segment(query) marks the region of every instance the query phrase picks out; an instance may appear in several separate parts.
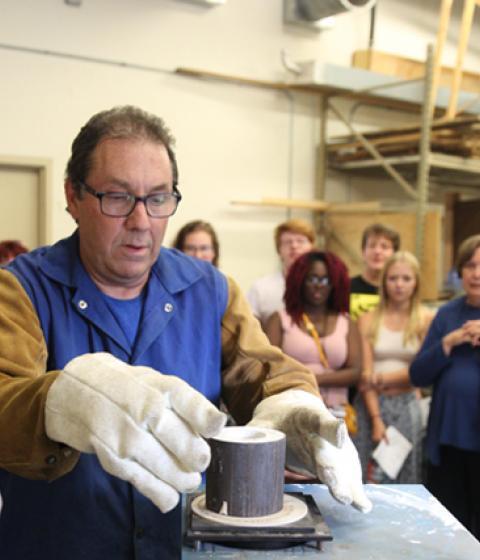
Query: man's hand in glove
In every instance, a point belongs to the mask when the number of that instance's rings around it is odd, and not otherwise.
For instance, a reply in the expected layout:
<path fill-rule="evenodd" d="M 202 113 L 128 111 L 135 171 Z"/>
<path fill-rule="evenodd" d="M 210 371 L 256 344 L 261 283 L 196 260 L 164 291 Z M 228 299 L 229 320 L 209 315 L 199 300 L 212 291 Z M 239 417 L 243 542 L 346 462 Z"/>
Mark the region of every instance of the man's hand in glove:
<path fill-rule="evenodd" d="M 84 354 L 69 362 L 52 385 L 47 395 L 45 415 L 47 437 L 85 453 L 95 453 L 104 469 L 111 474 L 129 482 L 150 499 L 164 512 L 171 510 L 179 502 L 179 492 L 191 491 L 200 484 L 202 472 L 210 463 L 210 449 L 204 439 L 215 435 L 225 426 L 226 416 L 215 408 L 207 399 L 179 378 L 162 374 L 148 367 L 129 365 L 106 353 Z"/>
<path fill-rule="evenodd" d="M 293 470 L 316 476 L 327 485 L 333 497 L 342 503 L 351 505 L 364 512 L 370 511 L 372 504 L 364 493 L 361 468 L 357 452 L 349 437 L 344 421 L 335 418 L 328 410 L 320 398 L 301 390 L 288 390 L 282 393 L 266 398 L 256 408 L 250 425 L 277 429 L 285 433 L 287 440 L 287 466 Z"/>

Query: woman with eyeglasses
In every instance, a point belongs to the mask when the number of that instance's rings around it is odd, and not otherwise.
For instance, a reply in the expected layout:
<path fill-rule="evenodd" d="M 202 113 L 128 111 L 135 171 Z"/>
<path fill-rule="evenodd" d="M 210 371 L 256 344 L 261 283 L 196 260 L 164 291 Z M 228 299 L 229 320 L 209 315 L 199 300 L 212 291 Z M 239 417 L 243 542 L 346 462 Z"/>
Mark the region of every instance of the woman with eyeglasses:
<path fill-rule="evenodd" d="M 393 254 L 385 263 L 380 276 L 380 298 L 378 306 L 369 312 L 360 316 L 358 322 L 363 344 L 363 370 L 358 394 L 355 400 L 358 422 L 358 433 L 354 441 L 360 456 L 364 477 L 367 482 L 416 484 L 421 482 L 423 429 L 418 390 L 412 386 L 409 376 L 409 366 L 419 349 L 433 317 L 433 311 L 420 304 L 420 274 L 419 263 L 414 255 L 406 251 L 400 251 Z M 390 479 L 370 457 L 374 449 L 383 439 L 388 443 L 386 431 L 389 426 L 394 426 L 413 446 L 395 479 Z"/>
<path fill-rule="evenodd" d="M 461 278 L 465 294 L 448 302 L 440 308 L 430 327 L 422 347 L 410 367 L 411 382 L 420 387 L 433 386 L 431 407 L 427 431 L 426 451 L 428 459 L 426 487 L 477 539 L 480 539 L 480 321 L 480 235 L 474 235 L 464 240 L 458 249 L 457 260 L 457 270 Z"/>
<path fill-rule="evenodd" d="M 362 359 L 359 331 L 348 315 L 349 307 L 349 277 L 347 268 L 341 259 L 332 253 L 314 250 L 300 256 L 292 265 L 286 279 L 286 288 L 284 296 L 285 310 L 274 313 L 267 322 L 266 333 L 272 344 L 279 347 L 287 354 L 309 367 L 314 374 L 326 406 L 339 416 L 344 416 L 348 398 L 348 387 L 357 383 L 360 375 Z"/>
<path fill-rule="evenodd" d="M 195 220 L 184 225 L 178 232 L 172 246 L 177 249 L 186 254 L 211 263 L 218 268 L 219 254 L 219 242 L 215 231 L 212 226 L 208 222 L 200 220 Z"/>

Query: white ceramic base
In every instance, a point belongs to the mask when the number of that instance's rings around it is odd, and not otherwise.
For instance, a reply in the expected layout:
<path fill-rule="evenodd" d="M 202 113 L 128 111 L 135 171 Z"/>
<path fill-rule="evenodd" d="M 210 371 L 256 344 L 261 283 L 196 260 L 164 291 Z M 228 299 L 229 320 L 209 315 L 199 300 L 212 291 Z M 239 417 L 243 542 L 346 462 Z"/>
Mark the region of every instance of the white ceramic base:
<path fill-rule="evenodd" d="M 266 527 L 279 526 L 295 522 L 301 519 L 307 514 L 308 510 L 307 506 L 303 501 L 288 494 L 284 494 L 283 507 L 280 511 L 273 514 L 259 517 L 239 517 L 226 515 L 222 513 L 216 513 L 206 508 L 206 498 L 205 494 L 201 494 L 194 499 L 191 503 L 192 511 L 201 517 L 208 520 L 217 522 L 226 525 L 242 527 Z"/>

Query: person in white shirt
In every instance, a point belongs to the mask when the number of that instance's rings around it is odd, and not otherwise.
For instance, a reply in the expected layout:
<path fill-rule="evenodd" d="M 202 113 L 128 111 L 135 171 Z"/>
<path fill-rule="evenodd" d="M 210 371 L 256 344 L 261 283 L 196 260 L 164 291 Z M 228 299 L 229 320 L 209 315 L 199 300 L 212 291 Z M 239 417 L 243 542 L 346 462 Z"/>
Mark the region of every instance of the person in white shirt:
<path fill-rule="evenodd" d="M 255 315 L 264 328 L 269 317 L 275 312 L 284 308 L 283 296 L 285 289 L 285 278 L 293 262 L 301 255 L 311 250 L 315 241 L 315 232 L 312 225 L 300 219 L 291 219 L 278 225 L 275 230 L 274 237 L 276 249 L 281 261 L 281 270 L 260 278 L 253 283 L 247 294 L 247 298 Z"/>

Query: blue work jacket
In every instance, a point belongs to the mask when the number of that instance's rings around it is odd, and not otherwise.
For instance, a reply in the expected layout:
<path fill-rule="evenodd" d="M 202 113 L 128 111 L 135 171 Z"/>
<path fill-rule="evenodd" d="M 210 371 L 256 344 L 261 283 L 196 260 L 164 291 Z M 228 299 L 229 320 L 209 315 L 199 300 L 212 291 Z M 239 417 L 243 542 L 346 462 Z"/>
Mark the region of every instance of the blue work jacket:
<path fill-rule="evenodd" d="M 78 255 L 78 238 L 77 233 L 49 248 L 42 248 L 17 258 L 9 267 L 28 295 L 37 313 L 48 352 L 48 371 L 62 369 L 69 360 L 81 354 L 100 351 L 109 352 L 127 363 L 150 366 L 159 371 L 179 376 L 213 402 L 218 404 L 221 388 L 221 321 L 227 305 L 228 295 L 227 281 L 221 273 L 209 264 L 190 258 L 174 250 L 162 249 L 149 278 L 137 340 L 131 347 L 100 292 L 84 269 Z M 129 484 L 104 472 L 94 455 L 82 454 L 79 461 L 70 473 L 52 482 L 25 479 L 0 470 L 0 491 L 4 497 L 5 507 L 0 517 L 0 560 L 161 560 L 180 556 L 180 507 L 165 515 Z"/>

